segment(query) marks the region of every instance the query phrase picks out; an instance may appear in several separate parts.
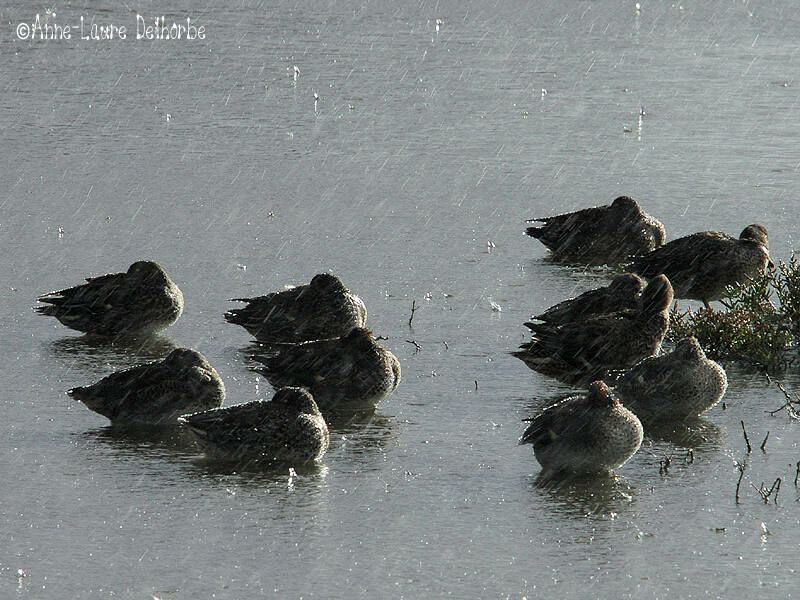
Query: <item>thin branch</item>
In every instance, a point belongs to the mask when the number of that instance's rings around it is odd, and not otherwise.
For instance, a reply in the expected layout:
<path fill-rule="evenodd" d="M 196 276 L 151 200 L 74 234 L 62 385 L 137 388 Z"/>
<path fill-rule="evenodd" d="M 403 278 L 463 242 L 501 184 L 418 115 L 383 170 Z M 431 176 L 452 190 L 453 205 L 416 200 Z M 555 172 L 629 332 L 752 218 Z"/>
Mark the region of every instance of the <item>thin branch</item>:
<path fill-rule="evenodd" d="M 751 484 L 759 493 L 764 501 L 765 505 L 769 503 L 770 496 L 775 492 L 775 496 L 772 503 L 777 504 L 777 499 L 778 493 L 780 489 L 782 481 L 779 476 L 768 490 L 764 485 L 764 482 L 762 482 L 760 487 L 756 488 L 754 484 Z"/>
<path fill-rule="evenodd" d="M 735 496 L 735 503 L 738 505 L 740 501 L 739 496 L 740 488 L 743 477 L 745 471 L 745 467 L 741 464 L 737 464 L 737 468 L 739 469 L 739 477 L 736 485 Z"/>
<path fill-rule="evenodd" d="M 659 463 L 659 475 L 665 477 L 668 473 L 669 469 L 671 465 L 671 456 L 667 456 L 665 455 L 663 459 Z"/>
<path fill-rule="evenodd" d="M 773 494 L 772 493 L 774 489 L 775 495 L 772 502 L 777 505 L 777 500 L 779 491 L 781 486 L 782 480 L 779 476 L 773 484 L 772 488 L 770 488 L 769 494 Z"/>
<path fill-rule="evenodd" d="M 761 452 L 765 452 L 765 447 L 770 434 L 770 432 L 768 431 L 760 447 L 760 449 L 763 451 Z"/>
<path fill-rule="evenodd" d="M 409 327 L 412 327 L 412 323 L 416 309 L 416 302 L 415 298 L 412 302 L 411 314 L 409 319 L 408 322 Z"/>
<path fill-rule="evenodd" d="M 747 449 L 747 454 L 751 453 L 752 449 L 746 430 L 745 425 L 743 420 L 740 421 L 744 436 L 744 439 L 746 443 Z"/>
<path fill-rule="evenodd" d="M 419 352 L 422 348 L 423 347 L 414 340 L 405 340 L 406 342 L 411 344 L 414 345 L 415 349 L 415 353 Z"/>
<path fill-rule="evenodd" d="M 766 411 L 772 416 L 785 409 L 791 418 L 798 420 L 800 420 L 800 412 L 794 406 L 800 403 L 798 397 L 792 398 L 791 395 L 781 383 L 767 376 L 769 381 L 775 384 L 785 397 L 786 401 L 783 405 L 776 409 L 771 411 Z"/>

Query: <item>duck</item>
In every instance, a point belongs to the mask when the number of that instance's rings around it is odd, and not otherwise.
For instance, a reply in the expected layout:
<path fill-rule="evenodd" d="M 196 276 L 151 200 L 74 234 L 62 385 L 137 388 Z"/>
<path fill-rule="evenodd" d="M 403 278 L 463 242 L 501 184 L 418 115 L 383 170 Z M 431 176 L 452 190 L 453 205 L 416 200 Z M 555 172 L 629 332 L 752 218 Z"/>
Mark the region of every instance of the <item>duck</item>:
<path fill-rule="evenodd" d="M 534 316 L 531 320 L 537 320 L 556 325 L 568 323 L 625 309 L 636 309 L 639 297 L 646 285 L 645 281 L 637 275 L 630 273 L 626 273 L 615 277 L 608 286 L 602 287 L 587 291 L 576 297 L 565 300 L 549 308 L 541 314 Z"/>
<path fill-rule="evenodd" d="M 668 310 L 673 298 L 672 286 L 666 276 L 660 275 L 648 283 L 642 292 L 635 309 L 626 309 L 560 325 L 531 323 L 524 324 L 533 332 L 533 341 L 521 345 L 520 350 L 511 353 L 525 362 L 530 368 L 569 382 L 586 382 L 607 377 L 609 371 L 630 368 L 638 361 L 659 351 L 669 325 L 669 315 Z"/>
<path fill-rule="evenodd" d="M 529 420 L 529 424 L 519 440 L 519 444 L 532 444 L 535 457 L 542 467 L 543 478 L 582 476 L 597 474 L 609 474 L 627 462 L 640 447 L 643 439 L 643 427 L 636 415 L 621 404 L 620 400 L 603 381 L 594 381 L 589 386 L 587 392 L 568 397 L 546 408 Z"/>
<path fill-rule="evenodd" d="M 177 420 L 191 432 L 208 458 L 253 463 L 278 463 L 305 464 L 320 461 L 329 447 L 329 429 L 312 395 L 304 388 L 284 387 L 277 390 L 270 401 L 258 400 L 236 405 L 183 415 Z"/>
<path fill-rule="evenodd" d="M 401 380 L 401 367 L 396 357 L 377 342 L 370 330 L 363 328 L 353 328 L 345 337 L 277 347 L 262 354 L 255 354 L 254 359 L 264 365 L 260 370 L 274 387 L 295 386 L 308 388 L 326 418 L 330 411 L 345 410 L 361 410 L 373 408 L 382 400 L 393 393 Z"/>
<path fill-rule="evenodd" d="M 590 263 L 616 263 L 629 260 L 630 257 L 645 254 L 663 245 L 665 241 L 665 231 L 662 223 L 644 212 L 636 200 L 628 196 L 619 196 L 609 205 L 594 207 L 555 216 L 529 219 L 528 223 L 539 222 L 543 225 L 527 227 L 526 233 L 544 244 L 556 258 L 577 260 Z"/>
<path fill-rule="evenodd" d="M 682 421 L 699 416 L 713 407 L 721 400 L 727 388 L 727 377 L 724 368 L 716 362 L 707 358 L 696 337 L 690 336 L 679 341 L 671 352 L 658 356 L 647 357 L 621 376 L 616 383 L 615 392 L 625 406 L 631 410 L 646 424 L 655 422 Z"/>
<path fill-rule="evenodd" d="M 346 288 L 339 277 L 330 273 L 321 273 L 314 276 L 309 284 L 302 285 L 258 297 L 233 299 L 233 301 L 248 303 L 245 307 L 231 310 L 224 315 L 228 322 L 242 326 L 260 342 L 269 343 L 297 343 L 342 337 L 355 327 L 365 327 L 367 315 L 366 307 L 362 299 Z"/>
<path fill-rule="evenodd" d="M 189 348 L 177 348 L 168 354 L 164 360 L 144 364 L 113 373 L 91 385 L 72 388 L 67 392 L 70 397 L 83 403 L 91 410 L 109 419 L 112 425 L 176 425 L 178 417 L 185 414 L 220 407 L 225 397 L 225 386 L 220 376 L 201 353 Z"/>
<path fill-rule="evenodd" d="M 183 294 L 161 265 L 152 261 L 136 261 L 123 273 L 113 273 L 86 279 L 87 283 L 42 295 L 38 300 L 46 305 L 34 309 L 40 314 L 54 317 L 65 326 L 84 333 L 101 336 L 125 336 L 148 335 L 165 329 L 176 322 L 182 313 L 184 306 Z"/>
<path fill-rule="evenodd" d="M 726 287 L 741 284 L 765 272 L 768 266 L 774 266 L 769 255 L 768 233 L 765 227 L 759 224 L 751 224 L 743 229 L 738 239 L 720 231 L 704 231 L 673 240 L 663 246 L 633 260 L 629 267 L 633 272 L 648 278 L 664 273 L 673 284 L 675 297 L 702 301 L 707 309 L 711 310 L 709 302 L 727 297 Z"/>

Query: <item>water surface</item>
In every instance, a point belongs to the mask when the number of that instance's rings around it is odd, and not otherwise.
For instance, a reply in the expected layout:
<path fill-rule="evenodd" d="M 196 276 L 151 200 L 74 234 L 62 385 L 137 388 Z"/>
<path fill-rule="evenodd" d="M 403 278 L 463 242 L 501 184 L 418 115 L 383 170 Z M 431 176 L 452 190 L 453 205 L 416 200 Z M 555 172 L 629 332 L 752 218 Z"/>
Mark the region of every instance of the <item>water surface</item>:
<path fill-rule="evenodd" d="M 692 427 L 647 438 L 640 452 L 612 479 L 557 487 L 541 485 L 530 447 L 516 446 L 526 415 L 569 388 L 533 371 L 507 353 L 527 338 L 522 322 L 559 300 L 608 281 L 608 271 L 553 264 L 540 244 L 523 235 L 525 219 L 595 205 L 628 193 L 665 224 L 669 239 L 708 228 L 736 234 L 753 221 L 768 227 L 773 258 L 787 260 L 796 241 L 798 16 L 793 4 L 711 1 L 703 3 L 595 2 L 364 4 L 252 2 L 197 7 L 192 3 L 62 3 L 52 19 L 63 24 L 89 21 L 135 24 L 137 14 L 206 24 L 206 40 L 20 40 L 14 29 L 46 9 L 15 1 L 0 8 L 2 171 L 0 175 L 0 240 L 5 351 L 0 475 L 5 482 L 0 524 L 7 537 L 0 555 L 0 596 L 25 598 L 362 597 L 586 597 L 732 597 L 757 590 L 786 596 L 795 577 L 797 424 L 784 414 L 767 415 L 784 401 L 779 391 L 756 372 L 733 368 L 725 401 Z M 200 460 L 196 450 L 178 438 L 123 436 L 63 392 L 125 367 L 164 356 L 174 346 L 195 346 L 226 380 L 228 405 L 272 395 L 268 384 L 247 368 L 248 333 L 223 321 L 229 298 L 274 291 L 325 270 L 336 272 L 368 305 L 370 326 L 403 363 L 403 382 L 372 418 L 334 427 L 331 449 L 317 468 L 295 474 L 223 471 Z M 31 311 L 37 296 L 142 259 L 159 260 L 183 290 L 187 308 L 179 322 L 145 347 L 100 346 Z M 783 478 L 777 504 L 764 502 L 756 488 Z M 747 456 L 739 422 L 744 421 L 756 449 Z M 736 503 L 737 464 L 747 465 Z M 797 372 L 789 371 L 785 383 L 800 389 Z M 766 453 L 757 448 L 769 430 Z"/>

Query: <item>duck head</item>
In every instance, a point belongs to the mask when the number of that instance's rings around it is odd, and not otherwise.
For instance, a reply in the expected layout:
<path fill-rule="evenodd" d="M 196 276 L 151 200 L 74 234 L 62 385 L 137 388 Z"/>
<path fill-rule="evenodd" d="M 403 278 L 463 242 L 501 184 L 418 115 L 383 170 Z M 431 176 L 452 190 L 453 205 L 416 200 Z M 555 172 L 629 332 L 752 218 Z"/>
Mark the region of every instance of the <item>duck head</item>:
<path fill-rule="evenodd" d="M 607 384 L 602 381 L 598 380 L 590 384 L 588 392 L 588 400 L 591 405 L 599 407 L 615 407 L 620 405 L 620 403 Z"/>
<path fill-rule="evenodd" d="M 285 406 L 299 413 L 315 415 L 321 415 L 319 409 L 310 392 L 304 388 L 287 386 L 279 389 L 275 394 L 271 401 Z"/>
<path fill-rule="evenodd" d="M 656 313 L 667 309 L 672 302 L 674 294 L 673 289 L 671 284 L 665 275 L 660 274 L 649 281 L 642 294 L 640 299 L 642 311 L 649 313 Z"/>

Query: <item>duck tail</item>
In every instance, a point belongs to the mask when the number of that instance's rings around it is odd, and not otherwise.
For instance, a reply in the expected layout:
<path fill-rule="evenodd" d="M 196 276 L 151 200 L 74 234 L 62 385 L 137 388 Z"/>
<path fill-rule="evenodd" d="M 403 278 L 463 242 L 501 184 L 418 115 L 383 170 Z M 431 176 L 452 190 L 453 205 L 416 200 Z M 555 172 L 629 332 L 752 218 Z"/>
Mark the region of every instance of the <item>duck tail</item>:
<path fill-rule="evenodd" d="M 526 228 L 525 233 L 530 236 L 536 239 L 540 239 L 544 233 L 544 227 L 537 227 L 531 226 Z"/>

